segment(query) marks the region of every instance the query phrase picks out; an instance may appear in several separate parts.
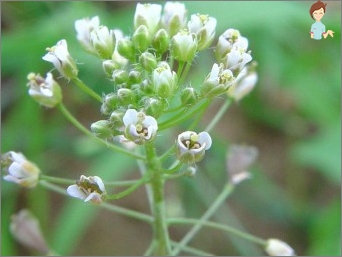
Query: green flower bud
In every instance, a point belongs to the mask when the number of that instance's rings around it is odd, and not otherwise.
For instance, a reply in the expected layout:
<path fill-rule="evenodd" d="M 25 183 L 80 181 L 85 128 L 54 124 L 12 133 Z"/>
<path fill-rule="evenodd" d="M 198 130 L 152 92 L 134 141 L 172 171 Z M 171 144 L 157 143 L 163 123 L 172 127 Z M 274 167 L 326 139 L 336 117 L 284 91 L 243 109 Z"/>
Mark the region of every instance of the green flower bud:
<path fill-rule="evenodd" d="M 92 124 L 90 128 L 93 134 L 97 137 L 105 139 L 111 137 L 112 135 L 112 126 L 110 121 L 106 120 L 100 120 Z"/>
<path fill-rule="evenodd" d="M 167 98 L 171 96 L 172 95 L 177 84 L 177 74 L 173 71 L 171 69 L 167 62 L 161 62 L 158 66 L 153 72 L 152 76 L 153 86 L 154 84 L 155 93 L 159 96 L 163 98 Z"/>
<path fill-rule="evenodd" d="M 156 68 L 157 66 L 157 62 L 156 58 L 153 54 L 148 52 L 145 52 L 140 55 L 139 61 L 143 67 L 146 71 L 150 72 Z"/>
<path fill-rule="evenodd" d="M 102 62 L 102 66 L 105 73 L 108 77 L 111 77 L 113 73 L 113 71 L 117 69 L 118 68 L 114 61 L 112 60 L 105 60 Z"/>
<path fill-rule="evenodd" d="M 146 26 L 144 25 L 140 25 L 136 30 L 133 35 L 132 38 L 133 45 L 136 50 L 140 52 L 144 52 L 149 46 L 151 42 L 151 40 L 149 32 Z"/>
<path fill-rule="evenodd" d="M 175 2 L 166 2 L 165 6 L 164 7 L 164 13 L 161 19 L 161 23 L 163 27 L 167 30 L 171 37 L 186 26 L 187 16 L 187 9 L 186 11 L 185 6 L 183 3 Z"/>
<path fill-rule="evenodd" d="M 115 70 L 112 74 L 113 81 L 117 84 L 121 84 L 127 81 L 128 79 L 128 75 L 127 71 L 123 70 Z"/>
<path fill-rule="evenodd" d="M 118 129 L 123 126 L 123 122 L 122 119 L 124 114 L 123 112 L 119 110 L 116 110 L 112 112 L 109 119 L 110 121 L 113 125 L 113 127 Z"/>
<path fill-rule="evenodd" d="M 106 95 L 105 94 L 103 101 L 103 103 L 101 107 L 101 113 L 104 114 L 108 115 L 109 114 L 114 110 L 117 109 L 120 104 L 120 100 L 116 93 L 110 93 Z"/>
<path fill-rule="evenodd" d="M 29 95 L 37 102 L 44 106 L 51 108 L 55 106 L 61 102 L 62 100 L 62 94 L 61 89 L 59 85 L 56 81 L 53 80 L 53 77 L 51 73 L 47 73 L 46 79 L 45 79 L 38 74 L 33 73 L 29 73 L 27 77 L 29 81 L 27 85 L 29 88 Z"/>
<path fill-rule="evenodd" d="M 153 94 L 154 92 L 154 88 L 153 84 L 148 80 L 146 79 L 142 81 L 140 88 L 145 94 Z"/>
<path fill-rule="evenodd" d="M 161 29 L 159 30 L 158 30 L 152 42 L 152 44 L 153 46 L 160 55 L 164 53 L 164 52 L 168 50 L 170 41 L 170 37 L 166 30 L 165 29 Z"/>
<path fill-rule="evenodd" d="M 130 85 L 131 84 L 137 84 L 141 82 L 142 78 L 141 72 L 137 70 L 131 70 L 128 76 L 129 78 Z"/>
<path fill-rule="evenodd" d="M 124 88 L 120 88 L 117 92 L 118 97 L 123 105 L 128 105 L 134 103 L 136 99 L 136 97 L 134 93 L 131 89 Z"/>
<path fill-rule="evenodd" d="M 196 92 L 194 88 L 190 87 L 187 87 L 183 89 L 180 96 L 182 104 L 186 106 L 191 106 L 195 104 L 197 100 L 198 97 Z"/>
<path fill-rule="evenodd" d="M 174 58 L 175 59 L 179 61 L 190 62 L 194 59 L 197 49 L 198 44 L 197 42 L 196 35 L 192 33 L 190 33 L 186 30 L 182 30 L 172 37 L 171 42 L 171 53 Z"/>
<path fill-rule="evenodd" d="M 132 60 L 134 60 L 135 53 L 134 48 L 132 41 L 128 38 L 120 38 L 117 45 L 117 50 L 119 54 L 127 59 Z"/>
<path fill-rule="evenodd" d="M 144 97 L 141 102 L 144 106 L 145 113 L 154 117 L 157 118 L 162 114 L 164 110 L 167 106 L 167 103 L 165 99 L 160 98 Z"/>

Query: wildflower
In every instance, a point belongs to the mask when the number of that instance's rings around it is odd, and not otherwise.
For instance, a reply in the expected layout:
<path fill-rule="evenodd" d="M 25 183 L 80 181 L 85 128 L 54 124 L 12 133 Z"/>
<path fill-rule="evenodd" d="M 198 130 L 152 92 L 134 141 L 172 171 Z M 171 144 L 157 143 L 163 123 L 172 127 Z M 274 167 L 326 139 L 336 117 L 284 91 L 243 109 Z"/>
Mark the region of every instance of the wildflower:
<path fill-rule="evenodd" d="M 134 142 L 135 143 L 140 145 L 148 141 L 152 140 L 155 136 L 158 129 L 157 121 L 151 116 L 146 115 L 142 112 L 138 112 L 134 109 L 128 109 L 123 117 L 123 121 L 125 128 L 125 134 L 126 138 Z"/>
<path fill-rule="evenodd" d="M 70 55 L 68 51 L 67 45 L 67 41 L 63 39 L 63 40 L 58 41 L 56 45 L 46 49 L 49 52 L 41 58 L 44 60 L 52 63 L 62 76 L 68 79 L 71 79 L 77 77 L 78 71 L 77 67 L 74 60 Z"/>
<path fill-rule="evenodd" d="M 286 243 L 278 239 L 276 239 L 270 238 L 272 239 L 268 239 L 266 245 L 265 250 L 268 255 L 273 256 L 295 256 L 295 253 L 293 249 Z"/>
<path fill-rule="evenodd" d="M 246 95 L 252 91 L 256 84 L 258 79 L 257 73 L 254 71 L 244 74 L 240 80 L 239 77 L 241 73 L 246 73 L 243 71 L 247 69 L 245 68 L 239 75 L 237 78 L 236 82 L 229 88 L 227 92 L 228 96 L 232 98 L 236 101 L 240 100 Z"/>
<path fill-rule="evenodd" d="M 75 185 L 72 185 L 67 188 L 67 192 L 70 196 L 84 200 L 84 202 L 86 202 L 90 201 L 94 203 L 99 204 L 103 201 L 106 195 L 104 184 L 101 178 L 97 176 L 91 176 L 87 177 L 83 175 L 81 175 L 80 180 L 77 180 Z"/>
<path fill-rule="evenodd" d="M 177 83 L 177 74 L 173 71 L 171 69 L 168 63 L 166 62 L 160 62 L 157 68 L 153 71 L 152 78 L 153 84 L 155 89 L 155 93 L 159 96 L 163 98 L 167 98 L 172 95 L 173 92 L 176 87 Z"/>
<path fill-rule="evenodd" d="M 100 21 L 98 16 L 94 16 L 92 19 L 86 18 L 78 20 L 75 21 L 75 27 L 77 34 L 77 38 L 78 40 L 85 49 L 86 50 L 91 53 L 96 54 L 96 50 L 95 50 L 91 41 L 90 33 L 99 27 Z"/>
<path fill-rule="evenodd" d="M 27 85 L 29 88 L 28 94 L 36 101 L 42 105 L 51 108 L 55 106 L 61 102 L 62 98 L 62 94 L 61 89 L 58 83 L 54 80 L 52 74 L 48 72 L 45 79 L 38 74 L 33 73 L 29 73 L 27 77 L 29 81 Z"/>
<path fill-rule="evenodd" d="M 161 14 L 162 6 L 157 4 L 148 4 L 150 3 L 144 4 L 138 3 L 136 7 L 136 9 L 134 17 L 134 28 L 136 29 L 141 25 L 145 25 L 149 31 L 150 35 L 153 35 L 157 29 L 161 16 Z"/>
<path fill-rule="evenodd" d="M 21 153 L 13 152 L 15 151 L 11 151 L 4 154 L 1 159 L 2 167 L 5 172 L 4 180 L 18 184 L 24 187 L 31 188 L 35 186 L 38 182 L 39 178 L 40 170 L 35 164 L 27 160 L 25 156 Z"/>
<path fill-rule="evenodd" d="M 200 51 L 206 48 L 211 44 L 213 40 L 215 35 L 215 31 L 217 20 L 214 18 L 207 15 L 197 14 L 193 14 L 195 15 L 192 15 L 190 20 L 188 23 L 188 28 L 191 33 L 195 33 L 197 37 L 198 45 L 198 51 Z"/>
<path fill-rule="evenodd" d="M 100 26 L 98 27 L 93 29 L 90 33 L 90 41 L 98 56 L 103 59 L 111 59 L 114 52 L 115 45 L 116 43 L 115 34 L 113 30 L 109 30 L 108 27 L 104 26 Z"/>
<path fill-rule="evenodd" d="M 251 176 L 250 172 L 247 170 L 249 167 L 255 160 L 257 158 L 258 152 L 256 148 L 252 146 L 236 145 L 231 145 L 228 152 L 227 157 L 227 166 L 228 174 L 230 179 L 233 184 L 237 184 L 241 182 L 246 179 L 250 178 Z"/>
<path fill-rule="evenodd" d="M 185 28 L 187 20 L 187 9 L 186 11 L 185 6 L 183 3 L 175 2 L 166 2 L 165 6 L 164 7 L 163 14 L 161 18 L 161 22 L 162 26 L 168 33 L 171 37 L 177 33 L 181 29 Z"/>
<path fill-rule="evenodd" d="M 182 162 L 189 164 L 202 160 L 205 154 L 205 150 L 207 150 L 211 147 L 212 141 L 210 135 L 206 132 L 201 132 L 198 134 L 191 131 L 187 131 L 180 134 L 177 139 L 176 143 L 177 147 L 177 153 L 178 159 Z"/>
<path fill-rule="evenodd" d="M 223 64 L 224 62 L 224 66 L 226 69 L 230 69 L 234 74 L 238 74 L 244 67 L 246 64 L 252 60 L 252 57 L 249 52 L 244 52 L 234 48 L 222 59 Z"/>
<path fill-rule="evenodd" d="M 219 65 L 215 63 L 212 68 L 211 72 L 209 73 L 202 86 L 201 90 L 201 94 L 204 96 L 209 97 L 213 97 L 218 96 L 227 91 L 227 90 L 233 83 L 235 79 L 231 70 L 227 69 L 224 69 L 223 63 Z"/>
<path fill-rule="evenodd" d="M 24 245 L 37 251 L 42 255 L 47 255 L 49 252 L 49 248 L 42 234 L 40 227 L 39 221 L 33 215 L 29 210 L 23 209 L 16 214 L 12 215 L 10 225 L 10 231 L 16 240 Z"/>
<path fill-rule="evenodd" d="M 195 56 L 197 49 L 198 44 L 197 39 L 195 34 L 191 33 L 185 29 L 180 31 L 172 37 L 171 42 L 171 48 L 170 48 L 172 55 L 175 60 L 187 62 L 191 62 Z"/>

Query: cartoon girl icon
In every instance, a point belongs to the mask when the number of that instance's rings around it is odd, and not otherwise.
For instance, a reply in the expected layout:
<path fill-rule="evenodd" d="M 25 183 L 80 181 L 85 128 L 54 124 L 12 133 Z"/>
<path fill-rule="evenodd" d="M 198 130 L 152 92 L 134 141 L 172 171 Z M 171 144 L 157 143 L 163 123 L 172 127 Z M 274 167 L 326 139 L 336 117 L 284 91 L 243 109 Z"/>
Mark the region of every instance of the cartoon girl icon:
<path fill-rule="evenodd" d="M 331 29 L 326 31 L 325 26 L 321 21 L 325 13 L 327 4 L 322 2 L 319 0 L 311 6 L 310 11 L 309 11 L 312 18 L 313 19 L 317 21 L 311 26 L 311 30 L 310 35 L 311 33 L 311 38 L 318 40 L 322 39 L 322 34 L 325 39 L 329 34 L 332 38 L 334 33 Z"/>

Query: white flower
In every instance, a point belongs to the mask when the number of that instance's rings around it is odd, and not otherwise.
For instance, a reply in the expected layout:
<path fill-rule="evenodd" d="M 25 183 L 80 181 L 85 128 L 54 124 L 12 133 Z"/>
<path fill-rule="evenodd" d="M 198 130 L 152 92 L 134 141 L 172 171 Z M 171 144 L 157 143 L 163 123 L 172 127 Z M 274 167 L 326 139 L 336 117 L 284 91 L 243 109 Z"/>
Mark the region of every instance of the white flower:
<path fill-rule="evenodd" d="M 193 60 L 197 51 L 198 44 L 197 39 L 195 34 L 191 33 L 185 29 L 180 31 L 172 37 L 171 42 L 171 51 L 173 58 L 179 61 L 190 62 Z"/>
<path fill-rule="evenodd" d="M 90 41 L 99 57 L 103 59 L 111 59 L 112 56 L 114 52 L 115 44 L 115 34 L 114 30 L 109 30 L 108 27 L 104 26 L 100 26 L 98 27 L 93 29 L 90 33 Z"/>
<path fill-rule="evenodd" d="M 134 109 L 128 109 L 123 117 L 123 121 L 125 128 L 125 134 L 126 138 L 130 140 L 139 145 L 151 140 L 155 137 L 158 129 L 157 121 L 152 116 L 148 116 L 141 112 L 138 112 Z"/>
<path fill-rule="evenodd" d="M 104 184 L 101 178 L 97 176 L 91 176 L 87 177 L 83 175 L 81 175 L 80 180 L 76 181 L 76 185 L 72 185 L 67 188 L 67 192 L 70 196 L 84 200 L 84 202 L 86 202 L 90 201 L 97 204 L 100 204 L 103 200 L 106 194 Z"/>
<path fill-rule="evenodd" d="M 271 256 L 295 256 L 295 253 L 293 249 L 286 243 L 278 239 L 276 239 L 270 238 L 272 239 L 268 239 L 267 242 L 265 249 L 266 253 Z"/>
<path fill-rule="evenodd" d="M 188 28 L 190 32 L 196 34 L 198 42 L 198 49 L 199 51 L 204 49 L 208 47 L 212 42 L 214 38 L 217 20 L 214 18 L 207 15 L 197 14 L 193 14 L 192 16 L 191 14 L 191 19 L 188 23 Z"/>
<path fill-rule="evenodd" d="M 47 61 L 52 63 L 62 76 L 69 79 L 77 76 L 78 72 L 75 62 L 68 52 L 67 43 L 65 39 L 58 41 L 56 45 L 50 48 L 47 48 L 48 53 L 41 58 L 46 61 Z"/>
<path fill-rule="evenodd" d="M 134 17 L 134 28 L 136 29 L 141 25 L 145 25 L 149 31 L 150 35 L 153 35 L 157 29 L 161 16 L 161 14 L 162 6 L 157 4 L 152 4 L 148 3 L 144 4 L 138 3 L 136 7 L 136 9 Z"/>
<path fill-rule="evenodd" d="M 239 80 L 239 75 L 236 82 L 229 88 L 227 92 L 228 96 L 232 98 L 236 101 L 240 100 L 246 95 L 252 91 L 256 84 L 258 79 L 258 77 L 257 73 L 253 71 L 244 76 L 240 79 Z M 243 71 L 247 69 L 245 67 L 245 69 Z"/>
<path fill-rule="evenodd" d="M 40 171 L 38 167 L 33 163 L 27 160 L 25 156 L 21 153 L 17 153 L 13 151 L 10 151 L 2 156 L 2 165 L 4 165 L 5 174 L 4 180 L 18 184 L 24 187 L 32 188 L 38 183 Z"/>
<path fill-rule="evenodd" d="M 186 11 L 185 6 L 183 3 L 175 2 L 166 2 L 161 20 L 162 27 L 166 29 L 166 30 L 170 36 L 171 37 L 186 26 L 187 18 L 187 9 Z"/>
<path fill-rule="evenodd" d="M 171 69 L 168 63 L 166 62 L 160 62 L 158 66 L 153 72 L 152 77 L 152 81 L 155 89 L 155 93 L 159 96 L 163 98 L 167 98 L 172 95 L 173 92 L 176 86 L 177 80 L 177 74 L 173 71 Z"/>
<path fill-rule="evenodd" d="M 91 53 L 96 53 L 91 42 L 90 38 L 90 34 L 93 30 L 98 28 L 100 24 L 100 21 L 98 16 L 94 16 L 92 19 L 86 18 L 78 20 L 75 21 L 75 27 L 77 34 L 77 38 L 84 48 Z"/>
<path fill-rule="evenodd" d="M 29 73 L 27 77 L 29 81 L 27 85 L 29 88 L 28 94 L 36 101 L 42 105 L 51 108 L 55 106 L 62 101 L 62 94 L 61 89 L 57 82 L 56 81 L 55 82 L 51 73 L 47 73 L 46 77 L 45 79 L 38 74 L 33 73 Z"/>
<path fill-rule="evenodd" d="M 252 56 L 248 53 L 239 50 L 234 48 L 223 58 L 223 62 L 226 69 L 229 69 L 233 71 L 233 73 L 235 72 L 239 72 L 243 69 L 246 64 L 252 60 Z"/>
<path fill-rule="evenodd" d="M 198 134 L 192 131 L 187 131 L 179 134 L 176 142 L 178 159 L 183 162 L 189 164 L 202 160 L 205 154 L 205 150 L 207 150 L 212 146 L 212 141 L 210 135 L 206 132 L 201 132 Z"/>
<path fill-rule="evenodd" d="M 112 56 L 112 61 L 113 59 L 115 69 L 121 69 L 126 66 L 126 65 L 128 62 L 128 60 L 118 53 L 117 47 L 118 43 L 118 41 L 124 38 L 123 32 L 119 29 L 115 29 L 113 30 L 116 41 L 115 44 L 115 48 L 114 52 Z"/>
<path fill-rule="evenodd" d="M 39 221 L 33 215 L 30 211 L 24 209 L 16 214 L 11 216 L 10 230 L 12 234 L 16 240 L 24 245 L 37 251 L 42 255 L 48 255 L 49 249 L 41 231 Z"/>

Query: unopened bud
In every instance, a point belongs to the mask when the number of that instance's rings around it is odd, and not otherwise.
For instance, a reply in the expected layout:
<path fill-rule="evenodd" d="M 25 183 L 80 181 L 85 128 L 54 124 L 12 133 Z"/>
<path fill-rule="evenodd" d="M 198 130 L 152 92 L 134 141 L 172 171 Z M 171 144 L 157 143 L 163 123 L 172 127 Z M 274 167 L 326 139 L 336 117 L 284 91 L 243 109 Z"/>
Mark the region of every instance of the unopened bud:
<path fill-rule="evenodd" d="M 140 55 L 139 61 L 144 69 L 149 72 L 150 72 L 156 68 L 157 66 L 157 62 L 156 58 L 153 54 L 148 52 L 145 52 Z"/>
<path fill-rule="evenodd" d="M 190 33 L 186 30 L 182 30 L 172 37 L 171 42 L 171 53 L 174 59 L 179 61 L 190 62 L 193 60 L 197 51 L 197 47 L 198 43 L 197 42 L 196 35 L 192 33 Z"/>
<path fill-rule="evenodd" d="M 128 75 L 127 71 L 123 70 L 119 69 L 121 70 L 114 70 L 112 74 L 113 81 L 117 84 L 121 84 L 126 82 L 128 79 Z"/>
<path fill-rule="evenodd" d="M 144 25 L 140 25 L 135 31 L 132 37 L 132 40 L 134 48 L 139 52 L 144 52 L 149 47 L 151 40 L 149 32 L 146 26 Z"/>
<path fill-rule="evenodd" d="M 112 133 L 112 126 L 109 120 L 99 120 L 98 122 L 92 123 L 90 128 L 93 134 L 97 137 L 106 139 L 107 138 L 111 137 Z"/>
<path fill-rule="evenodd" d="M 276 239 L 270 238 L 272 239 L 268 239 L 266 245 L 265 250 L 268 255 L 273 256 L 295 256 L 295 253 L 293 249 L 286 243 L 278 239 Z"/>
<path fill-rule="evenodd" d="M 180 96 L 182 104 L 182 105 L 186 106 L 190 106 L 196 103 L 198 96 L 197 98 L 197 94 L 194 88 L 190 87 L 187 87 L 183 89 Z"/>
<path fill-rule="evenodd" d="M 120 38 L 117 45 L 117 50 L 119 54 L 127 59 L 132 60 L 134 59 L 135 51 L 134 52 L 134 47 L 132 41 L 128 38 Z"/>
<path fill-rule="evenodd" d="M 169 47 L 170 40 L 170 36 L 169 35 L 165 29 L 161 29 L 159 30 L 158 30 L 152 42 L 153 46 L 159 54 L 163 54 Z"/>
<path fill-rule="evenodd" d="M 136 101 L 134 92 L 130 89 L 126 88 L 120 88 L 117 92 L 118 97 L 123 105 L 127 105 L 132 104 Z"/>

